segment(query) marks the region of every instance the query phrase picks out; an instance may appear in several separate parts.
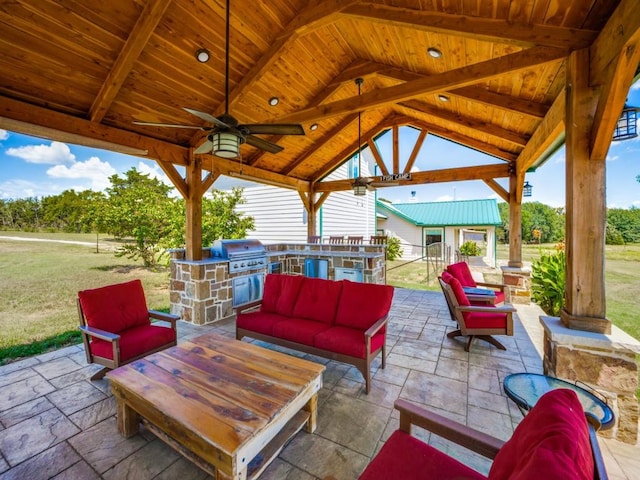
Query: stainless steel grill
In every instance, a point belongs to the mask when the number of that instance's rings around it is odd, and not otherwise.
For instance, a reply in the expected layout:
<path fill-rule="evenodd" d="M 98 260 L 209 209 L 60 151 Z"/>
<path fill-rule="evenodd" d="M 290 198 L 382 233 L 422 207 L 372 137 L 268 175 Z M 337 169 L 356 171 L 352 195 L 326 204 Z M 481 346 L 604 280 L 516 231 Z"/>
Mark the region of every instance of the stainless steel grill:
<path fill-rule="evenodd" d="M 215 241 L 211 249 L 213 257 L 229 261 L 229 273 L 234 273 L 252 270 L 265 269 L 267 265 L 266 247 L 258 240 L 248 239 L 224 239 Z"/>

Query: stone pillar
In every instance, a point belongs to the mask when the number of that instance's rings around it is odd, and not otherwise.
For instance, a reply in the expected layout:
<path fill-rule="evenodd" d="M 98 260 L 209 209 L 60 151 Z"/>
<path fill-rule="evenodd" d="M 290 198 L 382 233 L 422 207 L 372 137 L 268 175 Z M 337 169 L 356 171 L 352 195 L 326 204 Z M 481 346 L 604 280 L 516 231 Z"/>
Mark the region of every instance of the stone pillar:
<path fill-rule="evenodd" d="M 531 303 L 531 270 L 523 267 L 517 267 L 503 266 L 501 267 L 503 274 L 503 282 L 506 286 L 505 291 L 506 302 L 513 304 L 523 304 L 527 305 Z"/>
<path fill-rule="evenodd" d="M 638 388 L 638 367 L 635 358 L 640 352 L 640 342 L 615 326 L 610 334 L 582 331 L 566 328 L 558 317 L 541 316 L 540 321 L 544 329 L 544 374 L 573 382 L 578 381 L 585 383 L 606 398 L 616 417 L 616 422 L 614 428 L 600 432 L 602 436 L 635 445 L 638 443 L 639 404 L 635 394 Z"/>

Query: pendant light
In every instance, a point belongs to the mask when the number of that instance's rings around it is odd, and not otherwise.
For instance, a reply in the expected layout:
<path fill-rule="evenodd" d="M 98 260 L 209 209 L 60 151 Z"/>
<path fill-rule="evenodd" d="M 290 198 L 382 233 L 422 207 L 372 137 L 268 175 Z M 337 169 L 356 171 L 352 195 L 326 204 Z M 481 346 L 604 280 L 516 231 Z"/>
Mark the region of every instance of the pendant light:
<path fill-rule="evenodd" d="M 357 152 L 358 158 L 358 175 L 352 184 L 352 188 L 355 196 L 362 196 L 366 195 L 367 190 L 368 186 L 368 182 L 366 178 L 362 177 L 361 172 L 361 113 L 359 110 L 358 115 L 358 148 Z M 359 77 L 354 80 L 358 88 L 358 96 L 362 95 L 361 94 L 361 86 L 365 80 Z"/>

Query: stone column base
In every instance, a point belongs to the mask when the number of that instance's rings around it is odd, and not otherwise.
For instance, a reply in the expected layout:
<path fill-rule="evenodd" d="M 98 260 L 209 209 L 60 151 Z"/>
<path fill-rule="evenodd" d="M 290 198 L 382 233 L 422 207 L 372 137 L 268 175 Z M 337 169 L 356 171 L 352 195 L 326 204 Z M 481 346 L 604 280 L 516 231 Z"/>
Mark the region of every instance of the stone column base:
<path fill-rule="evenodd" d="M 640 342 L 613 325 L 611 335 L 570 329 L 564 326 L 558 317 L 541 316 L 540 320 L 544 329 L 544 358 L 543 365 L 545 374 L 573 382 L 577 381 L 585 383 L 606 398 L 616 417 L 616 422 L 612 429 L 601 431 L 602 436 L 634 445 L 638 444 L 639 403 L 636 394 L 638 387 L 638 366 L 635 356 L 640 353 Z"/>
<path fill-rule="evenodd" d="M 505 291 L 506 302 L 513 304 L 525 304 L 527 305 L 531 303 L 531 270 L 523 267 L 514 267 L 504 266 L 501 267 L 503 274 L 503 282 L 506 286 Z"/>

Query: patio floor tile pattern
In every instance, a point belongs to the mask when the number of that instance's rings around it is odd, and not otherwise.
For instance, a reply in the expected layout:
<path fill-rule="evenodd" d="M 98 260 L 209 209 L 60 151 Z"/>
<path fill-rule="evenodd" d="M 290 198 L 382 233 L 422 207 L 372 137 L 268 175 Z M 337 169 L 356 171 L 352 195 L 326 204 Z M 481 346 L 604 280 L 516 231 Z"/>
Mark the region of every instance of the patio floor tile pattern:
<path fill-rule="evenodd" d="M 503 352 L 477 340 L 469 353 L 464 351 L 464 339 L 448 339 L 445 334 L 455 328 L 441 292 L 396 289 L 389 323 L 386 368 L 382 370 L 379 358 L 373 364 L 371 393 L 365 395 L 363 378 L 357 369 L 348 365 L 291 351 L 261 342 L 257 344 L 322 363 L 327 367 L 320 392 L 317 430 L 314 434 L 298 433 L 260 477 L 266 480 L 355 479 L 398 425 L 398 413 L 392 407 L 397 398 L 408 399 L 445 416 L 504 439 L 508 439 L 523 416 L 502 391 L 502 380 L 510 373 L 523 371 L 542 372 L 542 330 L 537 319 L 541 312 L 536 306 L 518 306 L 514 337 L 500 337 L 508 350 Z M 132 438 L 124 439 L 117 431 L 114 400 L 107 379 L 91 382 L 88 378 L 101 367 L 88 364 L 81 344 L 0 367 L 0 480 L 19 479 L 155 479 L 205 479 L 209 476 L 144 429 Z M 610 478 L 616 480 L 640 478 L 640 448 L 605 439 L 599 439 Z M 490 461 L 416 427 L 414 434 L 483 473 L 489 472 Z M 180 322 L 178 327 L 180 342 L 212 330 L 233 337 L 234 323 L 229 321 L 204 328 Z"/>

